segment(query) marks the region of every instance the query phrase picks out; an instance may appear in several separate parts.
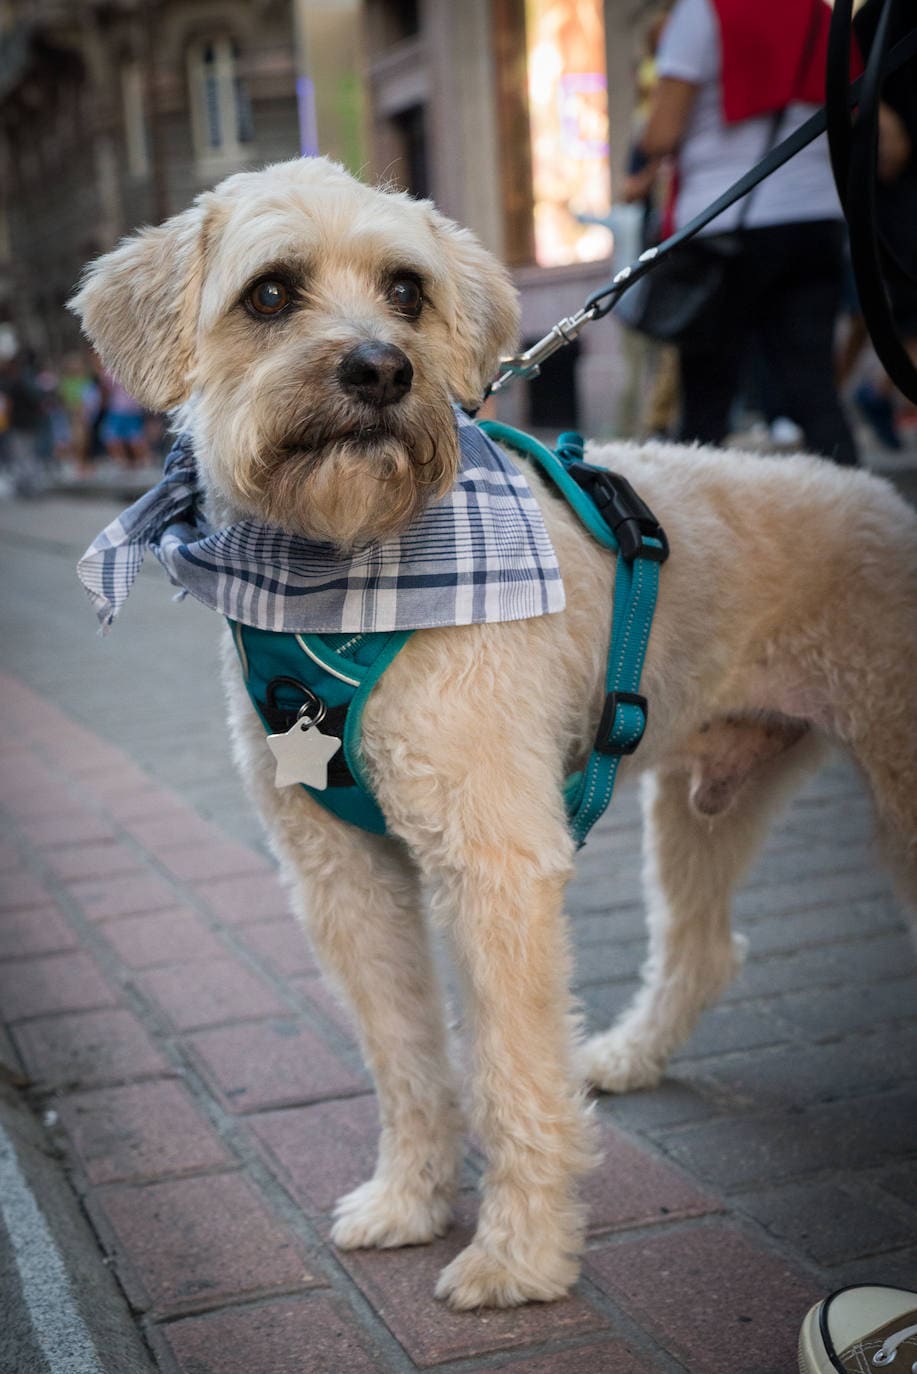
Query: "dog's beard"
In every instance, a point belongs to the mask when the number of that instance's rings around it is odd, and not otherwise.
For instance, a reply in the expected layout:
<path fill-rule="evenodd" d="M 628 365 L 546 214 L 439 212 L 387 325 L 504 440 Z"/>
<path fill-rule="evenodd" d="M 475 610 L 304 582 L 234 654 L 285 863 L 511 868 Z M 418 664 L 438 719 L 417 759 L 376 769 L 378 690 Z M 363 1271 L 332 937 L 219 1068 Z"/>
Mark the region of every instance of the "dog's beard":
<path fill-rule="evenodd" d="M 198 400 L 192 419 L 212 516 L 224 522 L 245 515 L 349 551 L 400 534 L 430 501 L 445 495 L 459 473 L 459 444 L 450 397 L 445 387 L 417 375 L 410 393 L 398 403 L 377 409 L 355 403 L 327 381 L 326 372 L 336 366 L 341 346 L 339 341 L 315 358 L 298 387 L 287 380 L 293 370 L 274 359 L 249 371 L 242 386 L 230 391 L 216 377 Z M 224 404 L 228 392 L 235 404 Z"/>
<path fill-rule="evenodd" d="M 289 442 L 266 455 L 260 504 L 267 519 L 289 530 L 331 543 L 346 550 L 388 538 L 407 528 L 428 501 L 442 496 L 453 483 L 457 465 L 453 416 L 448 406 L 443 424 L 427 414 L 403 432 L 384 423 L 358 427 L 317 444 Z"/>

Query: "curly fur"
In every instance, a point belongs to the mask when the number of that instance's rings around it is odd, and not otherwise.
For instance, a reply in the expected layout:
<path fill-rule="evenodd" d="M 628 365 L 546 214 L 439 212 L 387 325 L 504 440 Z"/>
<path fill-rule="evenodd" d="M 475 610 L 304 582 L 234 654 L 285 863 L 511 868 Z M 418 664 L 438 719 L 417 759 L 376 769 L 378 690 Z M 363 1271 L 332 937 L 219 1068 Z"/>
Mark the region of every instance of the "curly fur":
<path fill-rule="evenodd" d="M 376 688 L 364 713 L 364 760 L 389 826 L 388 838 L 368 837 L 330 816 L 297 787 L 275 791 L 265 739 L 228 650 L 225 671 L 236 759 L 260 809 L 295 906 L 329 975 L 354 1016 L 381 1101 L 382 1135 L 374 1178 L 340 1202 L 333 1237 L 340 1247 L 421 1244 L 447 1228 L 457 1176 L 461 1122 L 422 904 L 450 936 L 466 989 L 472 1060 L 470 1117 L 488 1158 L 476 1237 L 441 1275 L 436 1292 L 458 1308 L 558 1298 L 575 1280 L 584 1230 L 574 1181 L 596 1158 L 582 1081 L 616 1092 L 654 1082 L 703 1009 L 733 976 L 742 952 L 730 933 L 729 903 L 776 807 L 817 762 L 826 739 L 848 747 L 871 784 L 905 895 L 917 898 L 917 648 L 917 520 L 886 482 L 803 456 L 775 459 L 671 446 L 594 446 L 588 456 L 625 474 L 659 515 L 671 542 L 643 682 L 653 707 L 643 745 L 621 772 L 646 772 L 644 870 L 651 949 L 638 997 L 611 1031 L 578 1044 L 562 898 L 574 859 L 560 792 L 566 772 L 582 763 L 600 713 L 615 560 L 587 537 L 573 515 L 530 473 L 564 572 L 568 610 L 544 619 L 417 632 Z M 368 189 L 325 160 L 302 160 L 231 178 L 174 221 L 133 238 L 91 267 L 74 305 L 107 364 L 150 405 L 183 405 L 216 515 L 249 514 L 350 547 L 398 529 L 454 479 L 457 457 L 448 404 L 474 403 L 514 338 L 518 312 L 506 274 L 469 234 L 405 195 Z M 368 339 L 403 349 L 415 369 L 410 392 L 373 423 L 336 380 L 342 353 Z M 268 271 L 285 274 L 297 303 L 282 322 L 255 321 L 243 306 L 247 285 Z M 397 315 L 385 291 L 391 273 L 407 269 L 422 280 L 426 305 L 416 321 Z"/>

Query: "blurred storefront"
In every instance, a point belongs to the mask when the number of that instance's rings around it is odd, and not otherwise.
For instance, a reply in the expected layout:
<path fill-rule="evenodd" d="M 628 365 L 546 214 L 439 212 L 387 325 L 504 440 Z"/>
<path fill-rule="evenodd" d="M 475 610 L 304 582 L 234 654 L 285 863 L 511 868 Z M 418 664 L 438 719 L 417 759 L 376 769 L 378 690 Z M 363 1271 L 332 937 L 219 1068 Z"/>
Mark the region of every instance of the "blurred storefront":
<path fill-rule="evenodd" d="M 588 221 L 608 214 L 615 178 L 623 174 L 630 137 L 636 61 L 648 15 L 659 6 L 634 0 L 414 0 L 364 0 L 373 170 L 434 199 L 449 214 L 472 227 L 512 268 L 523 302 L 523 337 L 529 343 L 579 306 L 589 291 L 608 278 L 612 238 L 607 228 Z M 555 356 L 539 382 L 512 388 L 500 405 L 504 417 L 535 425 L 578 424 L 591 433 L 610 433 L 617 408 L 613 379 L 619 375 L 619 327 L 609 320 L 582 334 L 579 346 Z"/>

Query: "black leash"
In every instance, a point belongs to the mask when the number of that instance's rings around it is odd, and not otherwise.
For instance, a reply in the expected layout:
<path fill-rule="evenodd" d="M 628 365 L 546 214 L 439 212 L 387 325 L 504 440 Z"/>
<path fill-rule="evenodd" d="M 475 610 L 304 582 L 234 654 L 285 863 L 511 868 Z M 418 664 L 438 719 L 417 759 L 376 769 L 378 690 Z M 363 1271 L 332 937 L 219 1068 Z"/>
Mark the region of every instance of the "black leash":
<path fill-rule="evenodd" d="M 849 59 L 852 22 L 852 0 L 835 0 L 831 23 L 825 108 L 832 166 L 836 187 L 848 223 L 852 263 L 861 307 L 875 350 L 888 376 L 911 401 L 917 401 L 917 369 L 901 342 L 885 283 L 890 270 L 913 281 L 912 275 L 902 266 L 883 239 L 878 225 L 877 194 L 878 124 L 882 80 L 895 69 L 882 61 L 895 18 L 904 11 L 898 0 L 887 0 L 879 17 L 862 83 L 856 121 L 851 121 L 834 65 Z M 915 35 L 916 30 L 892 49 L 891 56 Z M 911 158 L 917 158 L 915 147 Z"/>
<path fill-rule="evenodd" d="M 796 129 L 698 215 L 662 243 L 645 251 L 636 261 L 620 270 L 610 282 L 593 292 L 579 311 L 557 323 L 547 335 L 521 354 L 500 361 L 505 370 L 490 386 L 485 395 L 499 393 L 514 379 L 536 377 L 544 360 L 574 339 L 585 325 L 608 314 L 625 292 L 663 260 L 800 151 L 832 125 L 839 157 L 847 174 L 841 201 L 846 214 L 857 220 L 857 241 L 865 258 L 856 277 L 867 327 L 878 330 L 877 353 L 894 381 L 911 399 L 917 401 L 917 375 L 896 333 L 882 279 L 875 223 L 875 173 L 879 83 L 917 54 L 917 25 L 885 54 L 883 49 L 889 14 L 897 0 L 887 0 L 865 73 L 848 84 L 851 0 L 836 0 L 832 20 L 833 50 L 836 55 L 844 42 L 843 21 L 846 12 L 846 44 L 843 49 L 842 80 L 831 64 L 832 49 L 829 43 L 828 103 Z M 861 96 L 873 102 L 871 133 L 864 123 L 862 136 L 850 141 L 850 109 L 862 101 Z M 869 195 L 864 194 L 864 182 L 855 182 L 870 169 Z M 896 366 L 893 373 L 879 344 Z M 847 188 L 858 184 L 861 190 L 847 194 Z M 867 251 L 873 253 L 869 263 L 864 263 Z M 853 251 L 854 229 L 851 222 L 851 243 Z M 877 296 L 886 314 L 883 319 Z M 842 123 L 847 136 L 839 131 Z"/>

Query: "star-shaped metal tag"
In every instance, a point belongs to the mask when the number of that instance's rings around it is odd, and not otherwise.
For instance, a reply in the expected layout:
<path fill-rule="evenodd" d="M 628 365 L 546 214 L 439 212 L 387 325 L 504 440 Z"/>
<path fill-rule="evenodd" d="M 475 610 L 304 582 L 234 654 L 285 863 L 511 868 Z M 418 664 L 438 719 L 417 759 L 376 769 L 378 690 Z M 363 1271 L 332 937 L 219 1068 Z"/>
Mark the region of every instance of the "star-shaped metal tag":
<path fill-rule="evenodd" d="M 300 783 L 322 790 L 327 787 L 327 773 L 328 763 L 341 746 L 341 740 L 334 736 L 321 733 L 307 721 L 297 721 L 287 732 L 267 736 L 267 743 L 276 760 L 275 787 L 279 788 Z"/>

